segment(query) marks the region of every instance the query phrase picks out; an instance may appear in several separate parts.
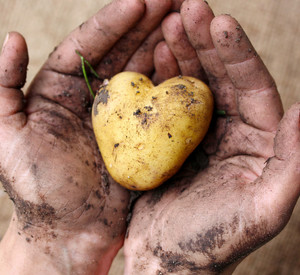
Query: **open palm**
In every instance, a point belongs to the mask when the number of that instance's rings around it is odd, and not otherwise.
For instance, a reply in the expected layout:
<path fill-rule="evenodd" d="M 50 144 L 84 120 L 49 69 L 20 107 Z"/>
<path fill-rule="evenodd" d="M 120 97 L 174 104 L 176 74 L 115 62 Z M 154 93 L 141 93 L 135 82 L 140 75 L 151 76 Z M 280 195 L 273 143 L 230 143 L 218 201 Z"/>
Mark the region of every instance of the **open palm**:
<path fill-rule="evenodd" d="M 186 0 L 181 9 L 181 14 L 172 14 L 163 21 L 162 28 L 166 41 L 159 44 L 156 50 L 156 66 L 164 66 L 159 63 L 160 55 L 169 56 L 168 64 L 172 64 L 172 70 L 164 71 L 156 77 L 160 81 L 171 76 L 175 72 L 201 77 L 203 69 L 216 99 L 216 108 L 225 111 L 226 115 L 216 118 L 203 145 L 204 150 L 208 157 L 209 164 L 204 170 L 200 169 L 203 155 L 196 151 L 184 166 L 178 175 L 158 189 L 142 195 L 135 205 L 125 244 L 126 267 L 125 274 L 208 274 L 214 274 L 232 268 L 231 264 L 241 259 L 278 234 L 288 221 L 300 191 L 299 173 L 300 162 L 299 105 L 294 105 L 279 125 L 283 112 L 280 98 L 273 80 L 238 23 L 228 15 L 215 17 L 206 3 L 201 1 Z"/>
<path fill-rule="evenodd" d="M 0 179 L 15 205 L 14 223 L 21 242 L 35 243 L 41 251 L 41 255 L 57 255 L 58 258 L 65 259 L 67 254 L 71 263 L 79 261 L 81 266 L 72 265 L 71 274 L 94 274 L 97 269 L 102 274 L 107 272 L 112 260 L 123 242 L 126 226 L 126 219 L 128 211 L 129 193 L 113 181 L 105 168 L 92 131 L 90 108 L 93 103 L 82 74 L 80 58 L 76 51 L 86 58 L 98 73 L 100 79 L 90 79 L 92 87 L 95 91 L 103 80 L 123 70 L 134 70 L 146 74 L 153 73 L 153 52 L 155 45 L 163 38 L 159 23 L 171 7 L 173 1 L 149 1 L 145 3 L 138 1 L 115 1 L 101 10 L 94 16 L 75 30 L 53 51 L 31 84 L 25 97 L 20 89 L 25 82 L 28 59 L 27 47 L 24 38 L 18 33 L 11 32 L 1 54 L 0 65 Z M 65 269 L 62 274 L 68 274 Z M 65 265 L 70 265 L 66 260 Z M 51 272 L 50 266 L 47 272 Z"/>

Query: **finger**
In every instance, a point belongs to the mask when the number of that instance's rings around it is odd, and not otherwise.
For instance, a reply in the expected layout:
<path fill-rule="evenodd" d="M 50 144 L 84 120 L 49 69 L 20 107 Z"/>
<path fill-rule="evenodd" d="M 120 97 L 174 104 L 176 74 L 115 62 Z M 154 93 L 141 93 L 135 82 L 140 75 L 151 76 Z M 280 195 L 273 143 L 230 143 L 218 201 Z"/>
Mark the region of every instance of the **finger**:
<path fill-rule="evenodd" d="M 215 96 L 215 102 L 217 109 L 226 111 L 226 114 L 231 115 L 237 115 L 236 97 L 233 85 L 227 74 L 227 72 L 222 62 L 219 57 L 212 40 L 210 32 L 210 25 L 214 17 L 214 15 L 212 11 L 205 1 L 191 0 L 186 0 L 182 5 L 181 10 L 181 14 L 183 25 L 188 36 L 189 40 L 196 51 L 202 66 L 208 79 L 210 87 Z"/>
<path fill-rule="evenodd" d="M 124 71 L 133 71 L 141 73 L 150 77 L 150 76 L 154 69 L 154 50 L 156 46 L 159 42 L 163 40 L 163 35 L 160 27 L 156 29 L 155 29 L 143 43 L 134 54 L 130 59 L 124 69 Z"/>
<path fill-rule="evenodd" d="M 222 15 L 213 20 L 211 26 L 211 32 L 214 44 L 217 50 L 219 57 L 224 64 L 228 75 L 232 82 L 237 93 L 238 109 L 240 117 L 244 122 L 262 130 L 271 131 L 275 131 L 280 120 L 282 118 L 283 110 L 279 94 L 273 79 L 262 61 L 257 54 L 243 30 L 237 21 L 228 15 Z"/>
<path fill-rule="evenodd" d="M 287 111 L 279 125 L 275 139 L 275 144 L 274 149 L 276 157 L 282 160 L 285 160 L 295 153 L 300 155 L 300 102 L 296 103 Z M 300 162 L 300 157 L 298 162 Z"/>
<path fill-rule="evenodd" d="M 80 77 L 82 73 L 81 64 L 81 60 L 74 50 L 78 50 L 94 67 L 109 50 L 140 18 L 144 12 L 144 2 L 140 0 L 116 0 L 101 10 L 93 17 L 69 35 L 56 50 L 52 53 L 43 69 L 39 73 L 30 87 L 28 93 L 28 99 L 38 95 L 49 99 L 68 109 L 82 119 L 86 120 L 90 118 L 89 110 L 91 98 L 84 79 Z M 93 81 L 91 85 L 94 88 L 98 81 Z"/>
<path fill-rule="evenodd" d="M 204 73 L 202 69 L 201 65 L 196 52 L 190 43 L 187 36 L 182 23 L 181 17 L 179 13 L 172 13 L 163 20 L 162 25 L 162 30 L 167 44 L 177 60 L 180 70 L 182 75 L 188 76 L 192 76 L 204 80 Z"/>
<path fill-rule="evenodd" d="M 157 46 L 154 53 L 154 60 L 155 72 L 152 78 L 152 80 L 154 84 L 158 84 L 168 79 L 179 75 L 181 73 L 180 72 L 176 59 L 169 48 L 165 41 L 161 41 Z"/>
<path fill-rule="evenodd" d="M 46 63 L 46 67 L 58 72 L 66 74 L 77 74 L 81 72 L 81 61 L 75 51 L 77 50 L 93 65 L 97 64 L 102 58 L 119 39 L 132 28 L 143 15 L 145 7 L 143 0 L 116 0 L 102 9 L 98 13 L 71 33 L 55 50 L 51 55 Z"/>
<path fill-rule="evenodd" d="M 274 145 L 275 156 L 269 160 L 259 181 L 260 188 L 264 188 L 261 192 L 262 195 L 261 202 L 265 204 L 262 209 L 270 209 L 272 212 L 273 224 L 277 221 L 286 222 L 292 212 L 293 208 L 299 197 L 300 193 L 300 101 L 291 107 L 284 116 L 279 125 L 275 140 L 275 147 Z"/>
<path fill-rule="evenodd" d="M 20 89 L 24 84 L 26 79 L 26 75 L 28 62 L 28 55 L 27 46 L 24 38 L 18 33 L 14 32 L 10 32 L 7 36 L 3 46 L 2 51 L 0 57 L 0 116 L 5 117 L 13 115 L 19 112 L 23 109 L 23 99 L 24 97 L 22 92 Z"/>
<path fill-rule="evenodd" d="M 25 83 L 27 70 L 28 60 L 29 60 L 27 46 L 25 40 L 19 33 L 15 32 L 8 33 L 3 45 L 2 52 L 0 58 L 0 82 L 2 86 L 9 88 L 21 88 Z"/>
<path fill-rule="evenodd" d="M 102 79 L 112 77 L 113 75 L 122 71 L 128 61 L 141 44 L 144 39 L 157 27 L 166 13 L 170 10 L 171 6 L 171 0 L 145 0 L 146 6 L 145 14 L 138 24 L 131 30 L 119 40 L 109 53 L 102 59 L 96 70 L 99 75 Z"/>

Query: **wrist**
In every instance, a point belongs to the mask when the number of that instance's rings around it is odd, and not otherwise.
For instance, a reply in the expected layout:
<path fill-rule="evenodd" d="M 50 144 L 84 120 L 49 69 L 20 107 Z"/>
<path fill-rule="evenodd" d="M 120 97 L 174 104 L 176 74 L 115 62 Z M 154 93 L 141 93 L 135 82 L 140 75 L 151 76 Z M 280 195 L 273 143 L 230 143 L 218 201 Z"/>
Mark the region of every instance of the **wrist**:
<path fill-rule="evenodd" d="M 68 231 L 57 231 L 50 226 L 43 228 L 20 224 L 15 214 L 3 239 L 0 244 L 0 274 L 4 274 L 8 275 L 12 274 L 16 275 L 20 274 L 24 275 L 39 274 L 47 275 L 74 274 L 107 274 L 112 261 L 117 252 L 122 244 L 120 241 L 110 245 L 109 249 L 104 237 L 100 236 L 92 231 L 79 231 L 74 232 Z"/>

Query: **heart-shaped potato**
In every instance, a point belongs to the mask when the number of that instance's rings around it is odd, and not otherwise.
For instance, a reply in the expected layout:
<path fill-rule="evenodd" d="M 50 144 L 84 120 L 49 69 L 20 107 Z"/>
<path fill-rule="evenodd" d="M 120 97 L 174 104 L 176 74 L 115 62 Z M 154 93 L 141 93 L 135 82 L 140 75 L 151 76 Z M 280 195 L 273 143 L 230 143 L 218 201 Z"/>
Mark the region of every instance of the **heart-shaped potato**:
<path fill-rule="evenodd" d="M 132 72 L 123 72 L 116 75 L 107 83 L 102 85 L 95 98 L 92 113 L 92 123 L 98 145 L 107 169 L 113 178 L 124 187 L 134 190 L 148 190 L 157 187 L 177 172 L 191 152 L 196 148 L 207 132 L 213 112 L 213 97 L 208 87 L 201 81 L 196 78 L 181 76 L 170 79 L 157 86 L 153 85 L 150 79 L 141 74 Z"/>

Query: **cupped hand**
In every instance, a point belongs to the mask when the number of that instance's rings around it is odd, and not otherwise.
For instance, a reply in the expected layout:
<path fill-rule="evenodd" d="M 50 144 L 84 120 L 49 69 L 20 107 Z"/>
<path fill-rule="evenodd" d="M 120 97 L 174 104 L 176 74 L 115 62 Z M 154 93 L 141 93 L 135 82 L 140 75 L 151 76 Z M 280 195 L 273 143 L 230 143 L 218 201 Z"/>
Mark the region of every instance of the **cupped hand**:
<path fill-rule="evenodd" d="M 172 1 L 162 1 L 121 0 L 113 2 L 75 30 L 53 51 L 31 84 L 24 98 L 21 89 L 25 82 L 28 59 L 27 47 L 24 38 L 18 33 L 10 33 L 3 48 L 0 60 L 0 179 L 15 205 L 15 213 L 10 228 L 1 245 L 7 250 L 0 262 L 7 264 L 13 261 L 10 257 L 9 249 L 19 251 L 27 245 L 36 246 L 41 255 L 50 255 L 54 263 L 53 270 L 43 262 L 32 265 L 46 269 L 41 274 L 47 274 L 61 269 L 63 274 L 94 274 L 96 270 L 103 275 L 107 272 L 113 258 L 122 244 L 126 226 L 126 218 L 128 211 L 129 193 L 113 181 L 105 168 L 96 144 L 91 125 L 90 109 L 92 100 L 82 74 L 81 61 L 78 52 L 90 63 L 97 72 L 101 79 L 89 78 L 94 91 L 104 80 L 123 70 L 133 70 L 150 75 L 154 67 L 153 61 L 154 47 L 163 38 L 159 24 L 164 16 L 172 7 Z M 36 257 L 30 257 L 24 266 L 29 266 L 36 261 Z M 32 268 L 28 274 L 35 274 Z M 22 258 L 27 253 L 22 250 Z M 8 269 L 6 275 L 13 271 Z M 14 242 L 10 241 L 13 234 Z"/>
<path fill-rule="evenodd" d="M 181 7 L 181 12 L 170 14 L 161 25 L 165 40 L 157 45 L 155 52 L 156 82 L 162 81 L 177 74 L 190 75 L 206 80 L 215 96 L 216 110 L 225 110 L 225 115 L 215 117 L 210 130 L 202 146 L 208 158 L 208 165 L 203 170 L 199 169 L 205 160 L 202 150 L 198 149 L 183 167 L 179 174 L 156 190 L 143 194 L 135 205 L 125 243 L 125 274 L 214 274 L 227 271 L 231 272 L 237 262 L 278 234 L 287 223 L 300 193 L 300 104 L 295 104 L 282 119 L 283 111 L 281 101 L 274 81 L 238 22 L 228 15 L 214 17 L 213 13 L 205 1 L 186 0 Z"/>

